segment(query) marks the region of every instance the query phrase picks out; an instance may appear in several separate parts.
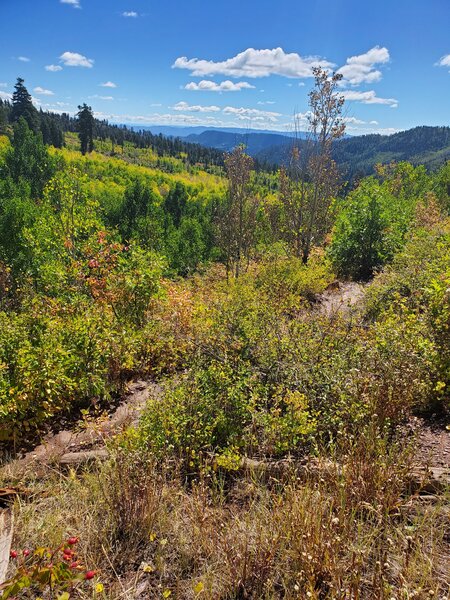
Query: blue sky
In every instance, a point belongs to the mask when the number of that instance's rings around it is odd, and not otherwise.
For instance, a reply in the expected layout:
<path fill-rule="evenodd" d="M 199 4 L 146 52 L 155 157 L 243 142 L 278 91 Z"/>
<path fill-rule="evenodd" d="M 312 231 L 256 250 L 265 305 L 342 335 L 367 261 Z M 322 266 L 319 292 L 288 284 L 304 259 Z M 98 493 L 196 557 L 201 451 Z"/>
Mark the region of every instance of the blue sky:
<path fill-rule="evenodd" d="M 17 76 L 23 77 L 36 102 L 46 109 L 75 112 L 77 104 L 87 101 L 99 116 L 118 122 L 142 124 L 232 126 L 283 131 L 292 127 L 293 115 L 298 114 L 301 123 L 307 111 L 307 95 L 312 86 L 311 67 L 317 64 L 341 71 L 344 76 L 342 90 L 348 101 L 346 110 L 348 132 L 354 134 L 372 132 L 388 133 L 420 125 L 450 125 L 450 0 L 271 0 L 5 0 L 0 0 L 0 97 L 9 97 Z"/>

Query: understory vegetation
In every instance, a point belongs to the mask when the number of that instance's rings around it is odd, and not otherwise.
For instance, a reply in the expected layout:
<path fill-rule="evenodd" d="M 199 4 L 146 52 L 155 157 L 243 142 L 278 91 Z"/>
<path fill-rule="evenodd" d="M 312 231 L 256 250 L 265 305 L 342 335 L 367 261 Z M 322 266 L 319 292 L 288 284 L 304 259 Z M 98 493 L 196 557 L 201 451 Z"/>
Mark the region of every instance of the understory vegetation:
<path fill-rule="evenodd" d="M 405 434 L 405 424 L 412 415 L 448 417 L 450 373 L 450 162 L 434 173 L 407 163 L 383 165 L 344 196 L 329 154 L 332 137 L 317 154 L 316 146 L 301 178 L 296 169 L 275 174 L 257 171 L 241 146 L 225 158 L 224 165 L 204 170 L 201 164 L 186 165 L 183 153 L 161 159 L 153 150 L 126 143 L 111 157 L 109 140 L 94 140 L 95 151 L 80 155 L 77 135 L 65 134 L 65 148 L 48 147 L 22 115 L 0 142 L 0 437 L 6 456 L 39 439 L 64 420 L 97 417 L 114 403 L 134 377 L 158 381 L 162 391 L 147 403 L 137 427 L 124 428 L 108 445 L 110 459 L 87 468 L 51 469 L 43 481 L 31 470 L 17 479 L 6 464 L 1 473 L 5 485 L 28 486 L 27 500 L 16 501 L 15 548 L 66 548 L 64 540 L 77 535 L 79 563 L 90 568 L 94 585 L 60 573 L 59 587 L 45 591 L 43 579 L 26 579 L 17 598 L 201 598 L 218 600 L 251 598 L 376 599 L 447 598 L 449 582 L 448 491 L 437 492 L 432 504 L 420 501 L 411 474 L 414 467 L 414 437 Z M 352 306 L 326 311 L 323 306 L 324 292 L 338 286 L 336 278 L 363 281 L 364 297 Z M 335 139 L 343 134 L 337 104 Z"/>

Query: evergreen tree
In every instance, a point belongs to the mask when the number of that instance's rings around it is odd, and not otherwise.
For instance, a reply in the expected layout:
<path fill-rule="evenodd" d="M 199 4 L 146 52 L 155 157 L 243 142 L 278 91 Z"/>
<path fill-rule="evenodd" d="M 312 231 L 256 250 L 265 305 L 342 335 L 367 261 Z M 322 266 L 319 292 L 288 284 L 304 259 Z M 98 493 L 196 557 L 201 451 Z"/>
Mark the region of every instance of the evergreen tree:
<path fill-rule="evenodd" d="M 29 129 L 36 133 L 40 130 L 40 121 L 38 111 L 33 105 L 31 96 L 24 84 L 24 80 L 19 77 L 15 86 L 15 92 L 13 93 L 11 118 L 13 122 L 17 122 L 22 116 L 28 124 Z"/>
<path fill-rule="evenodd" d="M 94 148 L 94 144 L 93 140 L 95 120 L 92 112 L 92 108 L 85 103 L 77 108 L 80 110 L 77 114 L 78 124 L 78 129 L 81 146 L 81 151 L 84 156 L 87 152 L 92 152 Z"/>
<path fill-rule="evenodd" d="M 51 143 L 54 147 L 58 148 L 62 148 L 64 144 L 64 135 L 61 126 L 54 120 L 50 120 L 50 133 Z"/>
<path fill-rule="evenodd" d="M 181 182 L 177 182 L 174 188 L 171 189 L 165 200 L 164 207 L 168 214 L 172 217 L 173 223 L 178 229 L 181 219 L 184 214 L 188 199 L 188 193 L 185 186 Z"/>
<path fill-rule="evenodd" d="M 56 166 L 55 161 L 49 154 L 42 140 L 42 135 L 33 133 L 30 129 L 24 117 L 21 117 L 14 127 L 14 134 L 11 148 L 8 149 L 5 158 L 6 176 L 9 176 L 16 184 L 25 183 L 29 185 L 32 199 L 36 199 L 41 197 L 44 187 L 54 174 Z"/>
<path fill-rule="evenodd" d="M 7 111 L 6 106 L 5 107 L 0 99 L 0 134 L 2 134 L 6 132 L 6 130 L 8 122 L 8 115 Z"/>

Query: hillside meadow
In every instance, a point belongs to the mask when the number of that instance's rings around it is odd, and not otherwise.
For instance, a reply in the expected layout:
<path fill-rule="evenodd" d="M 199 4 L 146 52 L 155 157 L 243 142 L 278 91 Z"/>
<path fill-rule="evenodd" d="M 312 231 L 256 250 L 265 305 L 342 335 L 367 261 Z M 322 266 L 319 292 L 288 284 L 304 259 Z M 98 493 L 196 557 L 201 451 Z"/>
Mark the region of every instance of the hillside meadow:
<path fill-rule="evenodd" d="M 330 201 L 308 239 L 305 225 L 293 226 L 298 209 L 311 206 L 315 179 L 300 185 L 287 173 L 258 171 L 240 147 L 220 165 L 192 164 L 184 153 L 164 157 L 151 149 L 99 139 L 93 152 L 81 155 L 75 133 L 66 133 L 64 148 L 47 147 L 21 118 L 10 137 L 0 136 L 0 436 L 4 453 L 0 488 L 12 490 L 15 523 L 10 573 L 2 598 L 58 598 L 353 599 L 446 599 L 449 589 L 448 485 L 442 484 L 426 495 L 427 473 L 417 483 L 417 439 L 410 425 L 416 417 L 446 425 L 449 413 L 450 353 L 450 162 L 433 172 L 405 162 L 384 165 L 345 193 L 317 184 Z M 138 378 L 157 383 L 161 391 L 145 405 L 136 426 L 124 427 L 105 442 L 109 458 L 65 468 L 49 463 L 42 478 L 33 464 L 18 474 L 13 462 L 51 431 L 102 422 L 125 394 L 128 383 Z M 360 282 L 364 294 L 355 304 L 325 311 L 323 295 L 351 280 Z M 233 193 L 242 200 L 237 211 L 232 203 Z"/>

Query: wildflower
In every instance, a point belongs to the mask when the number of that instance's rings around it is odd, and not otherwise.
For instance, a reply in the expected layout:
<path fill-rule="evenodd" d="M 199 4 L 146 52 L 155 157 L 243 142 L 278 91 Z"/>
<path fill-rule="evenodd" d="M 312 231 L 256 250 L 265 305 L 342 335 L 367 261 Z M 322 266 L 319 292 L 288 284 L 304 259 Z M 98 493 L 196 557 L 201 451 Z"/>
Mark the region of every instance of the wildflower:
<path fill-rule="evenodd" d="M 10 557 L 13 559 L 17 558 L 18 554 L 15 550 L 12 550 L 10 553 Z"/>
<path fill-rule="evenodd" d="M 90 570 L 85 573 L 85 578 L 86 580 L 90 580 L 94 578 L 96 574 L 96 572 L 92 570 Z"/>
<path fill-rule="evenodd" d="M 200 594 L 204 589 L 204 583 L 200 581 L 195 585 L 193 589 L 195 594 Z"/>
<path fill-rule="evenodd" d="M 30 554 L 30 550 L 28 549 L 24 549 L 23 551 L 23 555 L 24 557 L 28 557 Z"/>
<path fill-rule="evenodd" d="M 74 545 L 78 543 L 79 539 L 78 537 L 73 536 L 68 538 L 67 543 L 70 545 Z"/>

